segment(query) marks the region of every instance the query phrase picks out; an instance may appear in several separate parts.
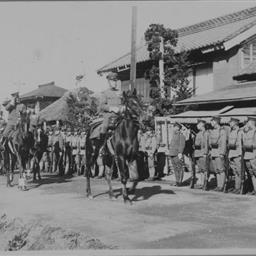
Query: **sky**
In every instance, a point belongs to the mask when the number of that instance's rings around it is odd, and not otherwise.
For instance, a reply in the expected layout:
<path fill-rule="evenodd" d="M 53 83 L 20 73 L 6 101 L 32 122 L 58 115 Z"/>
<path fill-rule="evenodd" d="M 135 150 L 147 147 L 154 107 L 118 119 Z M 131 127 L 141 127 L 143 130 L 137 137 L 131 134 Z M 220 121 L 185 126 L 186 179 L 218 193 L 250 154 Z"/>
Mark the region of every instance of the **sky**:
<path fill-rule="evenodd" d="M 256 1 L 154 1 L 144 2 L 108 1 L 84 2 L 80 1 L 68 2 L 40 2 L 0 2 L 0 101 L 9 96 L 12 92 L 17 91 L 21 94 L 36 89 L 38 85 L 54 81 L 56 85 L 69 89 L 75 88 L 75 76 L 83 74 L 85 78 L 80 85 L 85 86 L 96 92 L 103 90 L 108 87 L 106 78 L 97 75 L 96 70 L 117 58 L 130 51 L 131 41 L 131 6 L 138 6 L 137 35 L 137 44 L 140 44 L 146 29 L 151 23 L 160 23 L 173 29 L 181 27 L 250 7 L 256 6 Z"/>

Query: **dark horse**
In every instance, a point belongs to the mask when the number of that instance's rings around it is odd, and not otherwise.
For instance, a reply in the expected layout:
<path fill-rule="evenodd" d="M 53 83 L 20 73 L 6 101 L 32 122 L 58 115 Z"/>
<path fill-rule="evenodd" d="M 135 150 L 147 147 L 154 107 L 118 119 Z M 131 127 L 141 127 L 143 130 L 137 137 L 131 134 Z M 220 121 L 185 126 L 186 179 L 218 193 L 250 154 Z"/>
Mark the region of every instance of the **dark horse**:
<path fill-rule="evenodd" d="M 105 147 L 105 153 L 102 160 L 106 170 L 106 177 L 109 187 L 109 195 L 111 199 L 115 198 L 112 190 L 111 181 L 114 164 L 116 164 L 118 170 L 121 177 L 122 191 L 124 202 L 131 202 L 128 193 L 126 185 L 129 177 L 129 165 L 135 161 L 138 150 L 138 140 L 139 120 L 142 109 L 142 105 L 136 93 L 136 89 L 132 92 L 123 93 L 122 102 L 124 109 L 123 113 L 119 114 L 114 124 L 112 137 L 108 141 L 108 143 L 99 139 L 90 139 L 90 134 L 95 126 L 90 128 L 86 138 L 86 168 L 85 175 L 87 180 L 86 185 L 87 198 L 92 198 L 90 183 L 91 168 L 94 165 L 99 153 L 99 149 L 103 146 Z M 134 191 L 138 181 L 134 180 L 132 187 L 132 191 Z"/>
<path fill-rule="evenodd" d="M 48 143 L 48 137 L 43 130 L 44 129 L 38 128 L 40 129 L 34 129 L 33 133 L 34 137 L 34 146 L 31 150 L 32 157 L 31 162 L 31 169 L 33 173 L 33 181 L 36 181 L 36 175 L 37 175 L 39 180 L 41 180 L 40 169 L 40 168 L 39 164 L 41 160 L 44 153 L 45 152 L 47 151 Z"/>
<path fill-rule="evenodd" d="M 19 177 L 22 178 L 24 170 L 26 169 L 26 165 L 30 159 L 30 151 L 34 145 L 34 138 L 32 133 L 28 131 L 28 123 L 29 117 L 27 113 L 19 113 L 20 116 L 15 130 L 12 135 L 12 138 L 7 138 L 4 149 L 4 166 L 6 171 L 7 179 L 7 186 L 11 186 L 11 183 L 13 179 L 13 173 L 14 167 L 17 161 L 19 169 Z M 12 144 L 12 149 L 11 149 L 9 144 Z"/>

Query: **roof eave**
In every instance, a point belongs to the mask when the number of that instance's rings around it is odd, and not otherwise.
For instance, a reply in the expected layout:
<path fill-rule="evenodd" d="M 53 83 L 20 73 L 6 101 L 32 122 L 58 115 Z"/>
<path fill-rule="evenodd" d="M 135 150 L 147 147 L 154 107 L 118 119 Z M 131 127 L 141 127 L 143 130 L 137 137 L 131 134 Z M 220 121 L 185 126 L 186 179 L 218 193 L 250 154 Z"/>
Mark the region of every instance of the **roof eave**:
<path fill-rule="evenodd" d="M 175 106 L 179 106 L 196 105 L 201 105 L 205 104 L 203 105 L 218 103 L 235 102 L 247 101 L 256 100 L 256 96 L 252 97 L 242 98 L 229 99 L 217 100 L 205 100 L 201 101 L 185 102 L 178 102 L 173 105 Z"/>

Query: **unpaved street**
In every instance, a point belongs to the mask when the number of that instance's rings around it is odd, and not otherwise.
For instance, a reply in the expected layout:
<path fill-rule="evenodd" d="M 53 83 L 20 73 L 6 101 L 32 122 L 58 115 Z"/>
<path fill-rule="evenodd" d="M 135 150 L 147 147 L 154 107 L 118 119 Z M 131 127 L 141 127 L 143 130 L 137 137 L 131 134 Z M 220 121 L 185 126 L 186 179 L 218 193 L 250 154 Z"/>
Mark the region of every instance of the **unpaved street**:
<path fill-rule="evenodd" d="M 191 190 L 187 187 L 181 188 L 172 187 L 165 183 L 140 183 L 135 196 L 133 205 L 125 205 L 122 200 L 119 182 L 114 182 L 115 193 L 119 195 L 117 201 L 109 201 L 105 180 L 92 180 L 92 187 L 95 200 L 87 200 L 85 196 L 84 177 L 76 177 L 68 179 L 44 175 L 42 182 L 29 185 L 29 191 L 20 192 L 17 187 L 5 188 L 5 179 L 1 175 L 0 182 L 0 216 L 6 215 L 9 220 L 17 219 L 23 223 L 31 223 L 35 226 L 60 228 L 64 232 L 75 232 L 81 236 L 87 236 L 97 239 L 96 248 L 142 249 L 151 248 L 207 248 L 256 247 L 255 241 L 256 219 L 256 197 L 235 195 L 212 192 L 204 192 L 197 190 Z M 51 248 L 62 249 L 60 244 L 51 241 Z M 30 247 L 25 247 L 22 249 L 45 249 L 34 245 Z M 2 250 L 6 249 L 6 244 L 2 243 Z M 0 237 L 3 233 L 0 229 Z M 36 232 L 33 228 L 34 236 Z"/>

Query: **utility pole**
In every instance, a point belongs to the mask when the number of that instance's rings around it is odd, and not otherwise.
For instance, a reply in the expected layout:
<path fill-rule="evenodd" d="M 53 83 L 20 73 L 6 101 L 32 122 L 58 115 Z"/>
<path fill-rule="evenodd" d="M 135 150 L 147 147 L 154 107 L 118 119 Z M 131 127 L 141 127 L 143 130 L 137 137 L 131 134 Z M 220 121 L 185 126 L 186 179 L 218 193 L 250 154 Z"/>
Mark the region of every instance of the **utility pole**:
<path fill-rule="evenodd" d="M 137 8 L 138 7 L 134 6 L 132 8 L 132 21 L 131 38 L 131 59 L 130 72 L 130 76 L 131 90 L 133 91 L 134 88 L 137 88 L 135 87 L 136 81 L 136 43 L 137 25 Z"/>
<path fill-rule="evenodd" d="M 161 98 L 165 98 L 164 81 L 164 63 L 163 59 L 164 51 L 164 44 L 163 39 L 164 38 L 160 37 L 161 40 L 160 45 L 160 51 L 162 54 L 162 56 L 159 61 L 159 74 L 160 86 L 159 84 L 160 88 L 160 92 Z"/>

